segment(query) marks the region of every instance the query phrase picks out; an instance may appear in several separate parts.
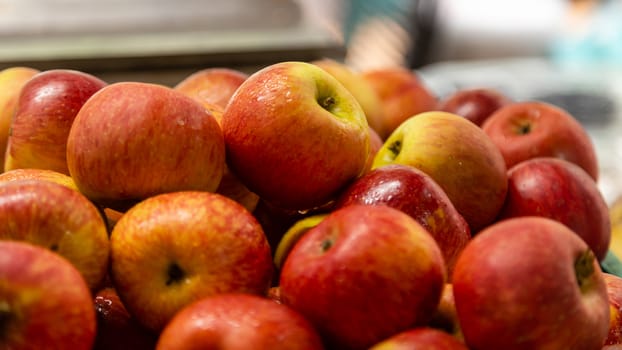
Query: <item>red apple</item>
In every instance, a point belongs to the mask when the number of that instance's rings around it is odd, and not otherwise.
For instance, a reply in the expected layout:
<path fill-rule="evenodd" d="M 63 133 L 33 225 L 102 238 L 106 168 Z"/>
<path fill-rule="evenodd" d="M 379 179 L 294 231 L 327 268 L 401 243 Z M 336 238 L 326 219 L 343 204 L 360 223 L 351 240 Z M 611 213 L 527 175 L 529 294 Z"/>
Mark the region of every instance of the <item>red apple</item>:
<path fill-rule="evenodd" d="M 222 126 L 226 143 L 228 163 L 232 170 L 249 189 L 265 200 L 280 208 L 296 210 L 308 210 L 324 205 L 332 200 L 341 188 L 364 172 L 369 153 L 370 142 L 369 129 L 363 112 L 358 102 L 346 88 L 327 72 L 312 64 L 300 62 L 281 62 L 266 67 L 252 74 L 238 89 L 231 99 L 223 115 Z"/>
<path fill-rule="evenodd" d="M 182 191 L 153 196 L 137 204 L 127 211 L 115 225 L 111 235 L 111 269 L 113 283 L 125 307 L 141 324 L 158 333 L 177 311 L 194 301 L 213 294 L 228 292 L 238 292 L 265 295 L 271 284 L 273 268 L 270 248 L 259 223 L 246 209 L 236 202 L 221 195 L 202 191 Z"/>
<path fill-rule="evenodd" d="M 444 111 L 453 113 L 461 116 L 471 121 L 480 127 L 485 120 L 497 110 L 506 105 L 514 101 L 496 89 L 490 88 L 463 88 L 455 91 L 442 99 L 439 103 L 438 109 Z"/>
<path fill-rule="evenodd" d="M 430 234 L 416 221 L 405 213 L 387 206 L 351 205 L 332 212 L 316 226 L 312 228 L 296 243 L 286 259 L 280 275 L 281 300 L 284 304 L 292 307 L 312 322 L 330 347 L 340 349 L 362 349 L 367 348 L 392 335 L 418 325 L 424 325 L 429 322 L 440 298 L 445 279 L 445 266 L 440 249 Z"/>
<path fill-rule="evenodd" d="M 246 73 L 231 68 L 221 67 L 213 67 L 200 70 L 186 77 L 173 88 L 193 98 L 203 104 L 212 105 L 216 105 L 224 109 L 230 98 L 237 89 L 248 77 Z"/>
<path fill-rule="evenodd" d="M 96 322 L 91 293 L 79 271 L 63 257 L 47 249 L 23 242 L 0 240 L 0 346 L 4 349 L 36 349 L 63 350 L 68 349 L 91 350 L 95 338 Z"/>
<path fill-rule="evenodd" d="M 618 349 L 622 344 L 622 277 L 609 273 L 603 273 L 604 279 L 606 283 L 608 296 L 610 305 L 610 324 L 608 336 L 605 342 L 605 346 L 602 348 L 609 350 Z"/>
<path fill-rule="evenodd" d="M 33 179 L 7 182 L 0 186 L 0 240 L 12 240 L 25 241 L 54 251 L 72 263 L 81 274 L 89 287 L 93 291 L 101 287 L 109 268 L 109 241 L 105 224 L 96 206 L 80 193 L 58 183 Z"/>
<path fill-rule="evenodd" d="M 428 327 L 420 327 L 401 332 L 390 337 L 371 347 L 370 350 L 468 350 L 466 346 L 460 341 L 451 335 L 440 330 Z"/>
<path fill-rule="evenodd" d="M 467 347 L 481 350 L 492 349 L 599 349 L 603 346 L 609 327 L 609 304 L 605 282 L 597 259 L 587 244 L 565 225 L 551 219 L 540 217 L 520 217 L 501 221 L 488 227 L 472 239 L 458 259 L 453 276 L 453 289 L 457 313 Z"/>
<path fill-rule="evenodd" d="M 389 67 L 385 68 L 377 68 L 368 70 L 361 73 L 362 75 L 379 97 L 381 101 L 383 111 L 379 120 L 370 120 L 369 125 L 377 131 L 381 138 L 384 140 L 404 121 L 414 115 L 429 111 L 435 110 L 437 105 L 437 98 L 414 71 L 401 67 Z"/>
<path fill-rule="evenodd" d="M 90 98 L 76 116 L 67 140 L 67 159 L 70 173 L 80 191 L 92 200 L 104 206 L 123 211 L 140 200 L 157 194 L 175 191 L 190 190 L 215 191 L 220 182 L 224 171 L 225 159 L 224 140 L 218 123 L 198 102 L 173 89 L 154 84 L 134 82 L 122 82 L 109 85 Z"/>
<path fill-rule="evenodd" d="M 95 294 L 94 303 L 97 319 L 97 331 L 93 350 L 110 350 L 121 349 L 144 350 L 153 350 L 157 341 L 157 335 L 149 331 L 140 325 L 128 312 L 124 306 L 114 288 L 110 287 L 106 287 Z"/>
<path fill-rule="evenodd" d="M 584 169 L 593 179 L 597 180 L 599 168 L 595 148 L 585 128 L 566 111 L 558 107 L 547 103 L 532 101 L 511 103 L 501 108 L 491 115 L 482 127 L 485 132 L 499 148 L 506 162 L 507 167 L 510 168 L 521 161 L 536 157 L 556 157 L 575 163 Z"/>
<path fill-rule="evenodd" d="M 13 169 L 0 174 L 0 183 L 13 181 L 34 179 L 35 180 L 44 180 L 49 181 L 63 185 L 76 191 L 79 191 L 72 178 L 65 174 L 53 170 L 33 168 L 25 168 L 21 169 Z"/>
<path fill-rule="evenodd" d="M 410 166 L 398 164 L 392 164 L 372 170 L 347 187 L 338 200 L 335 207 L 339 208 L 353 204 L 378 205 L 386 205 L 404 212 L 412 217 L 424 227 L 434 237 L 442 252 L 448 271 L 449 279 L 457 257 L 471 237 L 468 225 L 464 219 L 457 211 L 445 192 L 432 178 L 422 171 Z"/>
<path fill-rule="evenodd" d="M 0 71 L 0 166 L 0 170 L 4 169 L 5 156 L 11 122 L 16 109 L 18 99 L 22 88 L 30 78 L 39 73 L 39 70 L 33 68 L 21 66 L 15 66 L 4 69 Z"/>
<path fill-rule="evenodd" d="M 598 260 L 603 260 L 607 253 L 611 237 L 611 225 L 608 206 L 595 181 L 581 168 L 575 164 L 558 158 L 544 157 L 529 159 L 515 165 L 508 171 L 509 185 L 505 204 L 498 219 L 526 216 L 541 216 L 556 220 L 566 225 L 585 241 L 594 252 Z"/>
<path fill-rule="evenodd" d="M 502 155 L 497 147 L 481 128 L 462 117 L 448 112 L 434 111 L 413 116 L 399 126 L 386 141 L 375 157 L 373 168 L 377 168 L 390 164 L 404 164 L 420 169 L 434 179 L 442 188 L 458 211 L 468 223 L 470 229 L 473 235 L 494 221 L 503 205 L 507 190 L 507 169 Z"/>
<path fill-rule="evenodd" d="M 80 71 L 61 69 L 55 69 L 38 73 L 29 80 L 22 88 L 11 124 L 11 131 L 8 139 L 4 169 L 8 170 L 22 168 L 38 168 L 54 170 L 65 174 L 70 174 L 67 165 L 66 151 L 67 135 L 78 112 L 86 101 L 97 91 L 106 86 L 105 82 L 94 76 Z"/>
<path fill-rule="evenodd" d="M 273 350 L 288 349 L 299 349 L 318 350 L 323 349 L 322 341 L 317 332 L 308 321 L 292 309 L 264 297 L 245 294 L 231 294 L 227 293 L 204 298 L 187 306 L 177 313 L 161 333 L 156 349 L 161 350 L 208 349 L 234 350 L 259 349 Z"/>

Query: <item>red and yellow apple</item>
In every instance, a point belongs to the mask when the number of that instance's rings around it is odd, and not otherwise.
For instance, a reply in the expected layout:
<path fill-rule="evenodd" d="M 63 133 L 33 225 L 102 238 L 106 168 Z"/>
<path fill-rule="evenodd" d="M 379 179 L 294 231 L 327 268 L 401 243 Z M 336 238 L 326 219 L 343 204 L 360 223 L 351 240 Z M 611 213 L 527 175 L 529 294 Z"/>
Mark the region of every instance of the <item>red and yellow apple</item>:
<path fill-rule="evenodd" d="M 403 164 L 417 168 L 430 176 L 445 192 L 457 210 L 467 222 L 473 235 L 493 222 L 503 205 L 507 190 L 507 169 L 502 155 L 498 148 L 481 128 L 464 118 L 448 112 L 433 111 L 415 115 L 404 122 L 393 132 L 376 155 L 373 167 L 377 168 L 390 164 Z"/>
<path fill-rule="evenodd" d="M 610 311 L 605 281 L 597 259 L 588 245 L 566 226 L 552 219 L 532 216 L 502 220 L 488 227 L 473 238 L 461 254 L 456 264 L 453 277 L 453 290 L 457 314 L 466 345 L 470 348 L 486 350 L 539 349 L 601 349 L 608 334 Z"/>
<path fill-rule="evenodd" d="M 79 111 L 71 128 L 67 141 L 67 158 L 70 174 L 81 192 L 95 202 L 107 207 L 123 211 L 142 199 L 161 193 L 186 190 L 215 191 L 222 179 L 225 163 L 225 150 L 222 132 L 216 120 L 197 102 L 178 91 L 160 85 L 136 82 L 121 82 L 108 85 L 90 98 Z"/>
<path fill-rule="evenodd" d="M 96 322 L 91 293 L 80 272 L 66 259 L 47 249 L 24 242 L 0 240 L 0 348 L 7 349 L 91 350 L 94 342 L 96 329 Z"/>
<path fill-rule="evenodd" d="M 54 251 L 72 263 L 81 274 L 89 287 L 93 291 L 101 287 L 109 268 L 109 240 L 105 224 L 96 206 L 80 193 L 63 185 L 48 181 L 38 180 L 20 180 L 0 184 L 0 240 L 9 240 L 24 241 Z"/>
<path fill-rule="evenodd" d="M 41 71 L 30 67 L 20 66 L 16 66 L 3 69 L 0 72 L 0 166 L 4 169 L 4 160 L 11 122 L 16 109 L 18 99 L 22 88 L 30 78 Z"/>
<path fill-rule="evenodd" d="M 174 89 L 183 93 L 206 105 L 216 105 L 224 109 L 230 98 L 237 89 L 249 76 L 245 73 L 235 69 L 224 67 L 212 67 L 197 71 L 186 77 L 173 87 Z"/>
<path fill-rule="evenodd" d="M 597 180 L 599 169 L 596 151 L 591 139 L 584 126 L 565 110 L 555 105 L 536 101 L 528 101 L 511 103 L 501 108 L 491 115 L 481 127 L 499 148 L 509 168 L 523 160 L 536 157 L 557 157 L 575 163 L 584 169 L 593 179 Z"/>
<path fill-rule="evenodd" d="M 74 190 L 79 191 L 72 178 L 65 174 L 53 170 L 34 168 L 23 168 L 19 169 L 13 169 L 0 174 L 0 183 L 21 180 L 42 180 L 49 181 L 63 185 Z"/>
<path fill-rule="evenodd" d="M 364 172 L 369 153 L 370 143 L 369 128 L 360 105 L 348 90 L 326 71 L 310 63 L 298 62 L 280 62 L 261 69 L 250 76 L 238 89 L 232 97 L 223 114 L 222 125 L 227 151 L 228 164 L 232 170 L 249 189 L 271 204 L 284 209 L 307 210 L 324 205 L 332 200 L 341 188 Z"/>
<path fill-rule="evenodd" d="M 392 335 L 418 325 L 424 325 L 429 322 L 439 302 L 446 275 L 445 266 L 440 248 L 425 228 L 407 214 L 387 206 L 351 205 L 332 212 L 316 226 L 308 230 L 293 247 L 284 262 L 279 281 L 282 302 L 298 311 L 314 325 L 330 348 L 345 349 L 365 349 Z"/>
<path fill-rule="evenodd" d="M 460 341 L 451 335 L 443 331 L 434 328 L 426 327 L 418 327 L 401 332 L 390 337 L 373 346 L 368 350 L 468 350 L 468 348 Z"/>
<path fill-rule="evenodd" d="M 267 298 L 255 295 L 225 293 L 204 298 L 193 303 L 180 310 L 161 332 L 156 349 L 161 350 L 209 349 L 232 350 L 260 349 L 271 350 L 299 349 L 316 350 L 324 349 L 321 338 L 311 324 L 303 317 L 292 309 Z"/>
<path fill-rule="evenodd" d="M 610 307 L 610 324 L 609 331 L 603 350 L 610 350 L 619 349 L 622 345 L 622 278 L 621 276 L 609 273 L 602 273 L 607 287 L 607 291 Z"/>
<path fill-rule="evenodd" d="M 219 293 L 235 292 L 265 295 L 271 285 L 273 269 L 270 247 L 260 225 L 246 209 L 236 202 L 221 195 L 202 191 L 180 191 L 153 196 L 140 202 L 127 211 L 115 225 L 111 235 L 111 273 L 113 284 L 127 310 L 142 324 L 155 332 L 159 332 L 181 308 L 201 298 Z"/>
<path fill-rule="evenodd" d="M 11 124 L 11 131 L 8 139 L 4 169 L 9 170 L 21 168 L 35 168 L 48 169 L 63 173 L 68 174 L 66 151 L 67 135 L 78 112 L 87 100 L 96 92 L 107 85 L 104 81 L 90 74 L 79 71 L 64 69 L 55 69 L 41 72 L 32 77 L 22 88 Z"/>

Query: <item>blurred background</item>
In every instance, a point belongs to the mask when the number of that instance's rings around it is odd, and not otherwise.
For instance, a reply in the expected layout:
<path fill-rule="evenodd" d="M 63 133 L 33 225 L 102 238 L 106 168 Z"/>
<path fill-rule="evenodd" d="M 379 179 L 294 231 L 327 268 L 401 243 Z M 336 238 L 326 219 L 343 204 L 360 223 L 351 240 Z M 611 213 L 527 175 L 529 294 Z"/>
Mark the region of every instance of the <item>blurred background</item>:
<path fill-rule="evenodd" d="M 132 0 L 0 0 L 0 69 L 21 64 L 39 69 L 70 68 L 86 71 L 108 81 L 135 80 L 173 85 L 191 73 L 206 67 L 224 66 L 250 72 L 272 63 L 287 60 L 310 60 L 328 57 L 342 61 L 359 70 L 390 65 L 401 65 L 415 70 L 439 97 L 463 87 L 482 86 L 497 88 L 516 100 L 537 99 L 553 102 L 568 110 L 588 128 L 596 144 L 603 170 L 600 184 L 609 202 L 622 191 L 622 80 L 622 0 L 263 0 Z"/>

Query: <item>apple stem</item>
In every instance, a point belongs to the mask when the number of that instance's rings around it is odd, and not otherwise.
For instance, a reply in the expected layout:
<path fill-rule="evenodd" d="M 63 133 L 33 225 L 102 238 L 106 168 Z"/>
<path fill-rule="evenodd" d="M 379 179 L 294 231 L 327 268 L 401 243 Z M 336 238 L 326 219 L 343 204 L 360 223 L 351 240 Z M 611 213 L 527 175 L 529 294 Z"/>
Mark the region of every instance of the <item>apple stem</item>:
<path fill-rule="evenodd" d="M 396 155 L 400 153 L 401 152 L 402 144 L 401 140 L 398 140 L 388 146 L 388 150 L 394 154 Z"/>
<path fill-rule="evenodd" d="M 521 135 L 525 135 L 530 133 L 531 131 L 531 125 L 528 123 L 524 123 L 519 125 L 518 126 L 518 133 Z"/>
<path fill-rule="evenodd" d="M 583 293 L 588 287 L 589 278 L 594 272 L 594 265 L 595 257 L 591 249 L 588 248 L 577 257 L 574 264 L 575 275 L 577 280 L 578 285 Z"/>
<path fill-rule="evenodd" d="M 10 305 L 5 301 L 0 301 L 0 340 L 6 337 L 8 331 L 8 327 L 12 314 Z"/>
<path fill-rule="evenodd" d="M 326 239 L 321 242 L 321 248 L 322 252 L 326 252 L 327 251 L 333 246 L 333 242 L 332 239 Z"/>
<path fill-rule="evenodd" d="M 331 110 L 334 105 L 335 105 L 336 101 L 332 96 L 328 96 L 324 98 L 320 98 L 319 103 L 322 107 L 323 108 L 327 110 Z"/>
<path fill-rule="evenodd" d="M 166 285 L 169 286 L 180 281 L 184 276 L 184 272 L 179 265 L 175 263 L 171 263 L 168 268 L 167 272 L 167 276 Z"/>

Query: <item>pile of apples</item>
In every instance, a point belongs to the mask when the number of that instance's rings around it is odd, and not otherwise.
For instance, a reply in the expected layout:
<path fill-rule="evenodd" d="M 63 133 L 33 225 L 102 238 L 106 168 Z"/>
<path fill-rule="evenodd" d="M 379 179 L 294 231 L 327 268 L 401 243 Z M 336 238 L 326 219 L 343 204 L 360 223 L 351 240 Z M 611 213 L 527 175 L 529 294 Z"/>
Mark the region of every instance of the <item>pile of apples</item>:
<path fill-rule="evenodd" d="M 598 188 L 598 159 L 587 131 L 567 112 L 553 105 L 535 101 L 516 101 L 490 88 L 460 89 L 450 96 L 435 96 L 412 70 L 390 67 L 358 72 L 337 61 L 325 59 L 312 62 L 279 62 L 249 74 L 229 68 L 205 68 L 171 86 L 132 81 L 108 83 L 88 73 L 65 69 L 41 71 L 20 66 L 0 71 L 0 146 L 5 147 L 0 186 L 0 349 L 572 349 L 583 350 L 611 348 L 622 345 L 622 278 L 601 270 L 612 237 L 608 206 Z"/>

